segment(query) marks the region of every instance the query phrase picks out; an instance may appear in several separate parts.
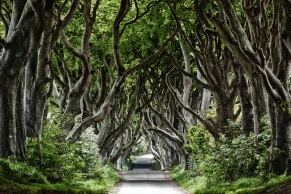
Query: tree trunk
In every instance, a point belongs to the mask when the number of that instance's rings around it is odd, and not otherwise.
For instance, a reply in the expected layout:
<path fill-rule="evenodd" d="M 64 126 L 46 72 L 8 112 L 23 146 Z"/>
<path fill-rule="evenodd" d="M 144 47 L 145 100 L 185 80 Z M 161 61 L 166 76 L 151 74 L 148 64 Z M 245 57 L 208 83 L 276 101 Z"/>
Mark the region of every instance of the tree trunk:
<path fill-rule="evenodd" d="M 290 152 L 291 140 L 290 136 L 291 132 L 290 119 L 290 114 L 287 109 L 282 109 L 282 107 L 278 106 L 277 107 L 277 119 L 276 130 L 275 132 L 276 134 L 272 144 L 271 165 L 271 172 L 275 173 L 276 174 L 282 174 L 286 171 L 289 176 L 291 172 L 291 165 Z"/>
<path fill-rule="evenodd" d="M 240 102 L 242 113 L 242 117 L 241 121 L 242 127 L 242 133 L 244 136 L 248 136 L 251 132 L 254 132 L 254 127 L 253 114 L 252 110 L 253 108 L 251 98 L 250 89 L 247 77 L 242 67 L 238 64 L 239 65 L 235 65 L 237 75 L 239 78 L 239 90 Z"/>
<path fill-rule="evenodd" d="M 25 99 L 26 103 L 25 107 L 26 117 L 26 123 L 27 133 L 28 137 L 41 138 L 42 134 L 43 122 L 44 115 L 45 105 L 47 98 L 47 83 L 51 81 L 48 76 L 49 75 L 48 66 L 50 64 L 51 52 L 51 48 L 52 28 L 54 5 L 55 1 L 51 0 L 46 6 L 46 22 L 44 25 L 44 30 L 41 37 L 40 48 L 34 52 L 30 58 L 27 62 L 26 73 L 26 85 L 25 92 L 26 90 Z"/>
<path fill-rule="evenodd" d="M 17 97 L 16 99 L 18 89 L 19 81 L 18 76 L 14 75 L 10 76 L 6 74 L 1 72 L 0 75 L 0 81 L 1 85 L 0 92 L 0 134 L 0 158 L 9 158 L 16 159 L 17 155 L 17 142 L 16 115 L 16 103 Z"/>
<path fill-rule="evenodd" d="M 23 160 L 27 158 L 26 141 L 25 119 L 24 108 L 24 103 L 23 99 L 24 93 L 23 87 L 24 89 L 24 83 L 22 80 L 20 84 L 19 84 L 17 97 L 16 112 L 16 118 L 17 124 L 16 122 L 17 134 L 16 133 L 17 141 L 17 150 L 16 154 Z"/>
<path fill-rule="evenodd" d="M 253 122 L 254 126 L 253 127 L 255 136 L 258 136 L 260 132 L 259 125 L 260 127 L 260 120 L 263 114 L 263 110 L 264 112 L 266 109 L 266 105 L 265 103 L 261 103 L 265 101 L 264 96 L 264 90 L 261 80 L 260 82 L 261 78 L 257 73 L 252 73 L 254 74 L 249 76 L 250 84 L 251 85 L 250 88 L 252 101 L 253 113 Z M 257 141 L 257 137 L 256 140 L 254 141 Z"/>
<path fill-rule="evenodd" d="M 204 88 L 203 90 L 201 103 L 200 108 L 201 115 L 205 118 L 206 118 L 207 114 L 207 109 L 208 111 L 211 100 L 211 91 L 207 89 Z M 206 81 L 201 74 L 198 68 L 197 77 L 201 82 L 202 82 L 206 84 L 207 84 Z"/>
<path fill-rule="evenodd" d="M 272 68 L 272 72 L 267 72 L 270 78 L 271 84 L 277 86 L 268 93 L 272 94 L 276 89 L 281 97 L 277 98 L 273 95 L 271 95 L 273 99 L 269 103 L 272 131 L 272 138 L 271 167 L 270 165 L 271 172 L 278 174 L 282 174 L 286 172 L 289 176 L 291 173 L 291 101 L 290 87 L 291 65 L 291 37 L 290 30 L 291 22 L 290 18 L 291 6 L 291 2 L 283 0 L 281 1 L 274 1 L 274 20 L 272 28 L 271 45 Z M 275 109 L 271 108 L 275 107 Z"/>
<path fill-rule="evenodd" d="M 1 106 L 0 115 L 0 157 L 9 158 L 7 157 L 15 158 L 20 155 L 25 156 L 24 149 L 25 151 L 24 134 L 22 116 L 16 113 L 22 114 L 22 108 L 17 110 L 17 93 L 19 89 L 24 69 L 25 61 L 27 58 L 28 54 L 32 54 L 39 42 L 42 30 L 42 26 L 44 22 L 44 12 L 46 4 L 46 1 L 42 0 L 37 1 L 29 0 L 27 1 L 13 1 L 13 11 L 8 32 L 7 34 L 6 41 L 4 48 L 2 50 L 0 57 L 0 108 Z M 21 140 L 22 142 L 17 143 L 17 140 Z M 24 150 L 18 152 L 17 150 Z M 21 119 L 18 122 L 17 119 Z"/>
<path fill-rule="evenodd" d="M 192 78 L 183 75 L 183 91 L 182 102 L 188 107 L 190 104 L 190 99 L 192 88 L 193 83 L 192 82 Z M 185 66 L 184 64 L 184 69 L 187 73 L 191 73 L 190 60 L 188 52 L 185 47 L 180 34 L 179 35 L 179 41 L 184 60 Z M 193 126 L 193 118 L 191 114 L 187 111 L 183 109 L 183 116 L 186 122 L 186 127 L 189 128 L 192 126 Z"/>
<path fill-rule="evenodd" d="M 25 70 L 25 80 L 24 99 L 25 103 L 24 107 L 25 111 L 25 119 L 27 136 L 30 137 L 38 137 L 38 132 L 37 132 L 35 127 L 36 117 L 36 106 L 35 102 L 36 98 L 36 79 L 37 59 L 37 51 L 36 51 L 28 58 L 27 63 Z"/>

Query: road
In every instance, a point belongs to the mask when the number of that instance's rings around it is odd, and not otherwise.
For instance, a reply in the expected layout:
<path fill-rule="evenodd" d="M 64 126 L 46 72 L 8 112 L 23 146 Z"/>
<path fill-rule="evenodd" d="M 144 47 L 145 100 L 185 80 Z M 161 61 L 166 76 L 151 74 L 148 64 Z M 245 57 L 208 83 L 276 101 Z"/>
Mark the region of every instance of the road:
<path fill-rule="evenodd" d="M 122 172 L 123 180 L 121 184 L 110 192 L 110 194 L 187 194 L 184 192 L 174 183 L 169 179 L 166 173 L 162 171 L 150 170 L 150 163 L 151 155 L 145 155 L 137 158 L 134 162 L 133 171 Z"/>

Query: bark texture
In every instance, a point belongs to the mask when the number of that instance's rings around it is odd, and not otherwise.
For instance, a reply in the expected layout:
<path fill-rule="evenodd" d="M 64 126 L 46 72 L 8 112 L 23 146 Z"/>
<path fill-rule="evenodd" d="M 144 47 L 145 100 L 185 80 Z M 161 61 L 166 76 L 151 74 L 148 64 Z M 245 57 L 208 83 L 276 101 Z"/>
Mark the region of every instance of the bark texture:
<path fill-rule="evenodd" d="M 22 137 L 24 129 L 22 125 L 18 124 L 18 131 L 17 128 L 17 123 L 22 123 L 17 121 L 19 118 L 21 122 L 22 116 L 17 116 L 17 99 L 22 97 L 17 95 L 17 92 L 23 79 L 23 73 L 26 60 L 30 54 L 31 56 L 39 43 L 45 20 L 45 15 L 46 1 L 42 0 L 38 1 L 30 0 L 26 1 L 13 1 L 13 11 L 7 35 L 5 38 L 6 46 L 2 50 L 0 57 L 0 104 L 1 108 L 0 113 L 0 157 L 9 158 L 7 157 L 15 158 L 19 156 L 20 152 L 16 152 L 19 148 L 25 152 L 25 141 L 17 144 L 17 139 L 24 141 L 26 139 Z M 21 155 L 26 155 L 23 152 Z"/>

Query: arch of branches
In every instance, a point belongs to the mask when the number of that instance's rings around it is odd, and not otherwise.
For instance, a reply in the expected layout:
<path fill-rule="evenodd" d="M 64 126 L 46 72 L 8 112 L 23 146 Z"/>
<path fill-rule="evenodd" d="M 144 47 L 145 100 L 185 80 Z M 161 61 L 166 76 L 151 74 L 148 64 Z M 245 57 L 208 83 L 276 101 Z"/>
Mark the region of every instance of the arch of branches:
<path fill-rule="evenodd" d="M 274 172 L 280 174 L 287 170 L 290 174 L 291 132 L 291 106 L 290 83 L 291 61 L 291 41 L 290 22 L 291 4 L 289 0 L 264 1 L 250 0 L 233 1 L 227 0 L 209 1 L 129 0 L 112 1 L 90 0 L 63 0 L 59 1 L 35 0 L 14 1 L 2 0 L 0 4 L 1 8 L 0 15 L 1 50 L 0 63 L 0 157 L 26 158 L 26 137 L 41 138 L 44 121 L 52 108 L 56 108 L 68 118 L 63 128 L 67 133 L 65 140 L 75 143 L 87 128 L 93 128 L 98 136 L 96 140 L 101 160 L 113 162 L 120 168 L 124 160 L 129 156 L 133 146 L 139 143 L 141 136 L 145 138 L 151 151 L 163 168 L 175 164 L 187 163 L 189 157 L 183 146 L 187 141 L 187 130 L 193 126 L 202 126 L 217 141 L 222 134 L 229 138 L 234 138 L 234 132 L 225 129 L 229 121 L 239 121 L 242 125 L 242 134 L 247 136 L 251 133 L 258 135 L 260 131 L 260 120 L 264 114 L 268 114 L 272 129 L 272 142 L 271 165 Z M 209 109 L 213 114 L 209 118 Z"/>

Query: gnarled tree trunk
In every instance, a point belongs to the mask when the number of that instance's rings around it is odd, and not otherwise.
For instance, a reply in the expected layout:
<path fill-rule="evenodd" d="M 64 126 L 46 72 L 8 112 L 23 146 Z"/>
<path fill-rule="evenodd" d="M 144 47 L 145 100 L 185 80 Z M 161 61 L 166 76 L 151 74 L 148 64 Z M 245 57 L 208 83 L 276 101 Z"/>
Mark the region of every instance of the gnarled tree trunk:
<path fill-rule="evenodd" d="M 17 94 L 21 82 L 25 64 L 27 57 L 34 52 L 38 43 L 40 42 L 40 38 L 45 20 L 44 19 L 44 12 L 46 5 L 46 1 L 42 0 L 29 0 L 25 1 L 13 1 L 13 13 L 7 35 L 5 40 L 1 41 L 3 46 L 0 58 L 0 137 L 0 157 L 8 157 L 15 158 L 20 155 L 17 151 L 19 144 L 17 144 L 17 139 L 21 139 L 25 142 L 25 138 L 22 138 L 20 132 L 24 130 L 17 120 L 17 119 L 21 119 L 21 116 L 16 114 Z M 24 142 L 22 142 L 21 150 L 25 150 Z M 19 131 L 17 134 L 17 126 Z"/>

